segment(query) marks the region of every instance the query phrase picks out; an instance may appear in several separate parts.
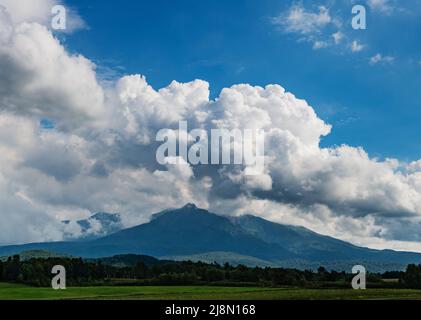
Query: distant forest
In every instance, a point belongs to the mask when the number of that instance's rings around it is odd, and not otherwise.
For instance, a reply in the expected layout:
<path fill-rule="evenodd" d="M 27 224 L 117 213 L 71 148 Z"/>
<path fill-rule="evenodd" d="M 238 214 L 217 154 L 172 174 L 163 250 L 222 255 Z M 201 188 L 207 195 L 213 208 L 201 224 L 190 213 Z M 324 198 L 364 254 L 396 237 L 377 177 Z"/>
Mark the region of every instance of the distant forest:
<path fill-rule="evenodd" d="M 343 272 L 329 271 L 322 267 L 315 271 L 301 271 L 296 269 L 249 267 L 243 265 L 233 266 L 229 264 L 222 265 L 215 263 L 211 264 L 187 261 L 183 262 L 165 261 L 158 260 L 151 257 L 130 255 L 89 261 L 78 258 L 55 257 L 43 258 L 33 258 L 22 261 L 19 255 L 15 255 L 0 263 L 0 282 L 13 282 L 45 287 L 50 286 L 53 275 L 51 271 L 54 265 L 63 265 L 66 269 L 66 281 L 68 286 L 103 285 L 202 285 L 259 286 L 292 286 L 306 288 L 341 287 L 349 288 L 353 274 Z M 367 287 L 374 288 L 386 287 L 413 288 L 421 288 L 421 265 L 408 265 L 406 271 L 388 272 L 381 274 L 367 273 Z M 132 263 L 124 265 L 128 259 Z"/>

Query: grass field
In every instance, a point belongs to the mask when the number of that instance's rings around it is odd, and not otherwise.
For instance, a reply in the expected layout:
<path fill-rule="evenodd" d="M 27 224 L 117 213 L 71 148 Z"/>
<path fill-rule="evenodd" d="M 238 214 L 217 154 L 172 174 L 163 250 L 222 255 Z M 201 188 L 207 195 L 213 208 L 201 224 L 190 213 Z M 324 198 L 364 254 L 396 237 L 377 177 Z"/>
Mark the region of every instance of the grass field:
<path fill-rule="evenodd" d="M 364 291 L 348 289 L 305 289 L 283 288 L 260 288 L 238 287 L 182 286 L 154 286 L 132 287 L 118 287 L 114 286 L 106 287 L 70 287 L 65 290 L 54 290 L 50 288 L 37 288 L 14 284 L 4 283 L 0 283 L 0 300 L 9 300 L 46 299 L 50 300 L 59 299 L 126 299 L 135 300 L 139 299 L 160 300 L 202 300 L 200 299 L 221 300 L 231 299 L 238 300 L 308 299 L 421 299 L 421 290 L 393 289 L 368 289 Z"/>

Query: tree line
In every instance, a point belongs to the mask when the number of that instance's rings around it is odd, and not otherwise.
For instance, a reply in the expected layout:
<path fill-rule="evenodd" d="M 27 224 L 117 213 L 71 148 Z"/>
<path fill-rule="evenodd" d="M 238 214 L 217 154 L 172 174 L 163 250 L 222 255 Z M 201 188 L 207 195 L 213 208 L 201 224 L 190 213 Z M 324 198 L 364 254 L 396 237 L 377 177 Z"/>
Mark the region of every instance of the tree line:
<path fill-rule="evenodd" d="M 35 286 L 50 286 L 52 277 L 51 271 L 53 266 L 58 265 L 64 266 L 66 270 L 66 281 L 69 286 L 118 284 L 131 285 L 198 285 L 203 284 L 212 285 L 289 286 L 304 287 L 349 287 L 354 274 L 344 272 L 329 271 L 321 266 L 317 271 L 264 267 L 249 267 L 242 265 L 234 266 L 227 263 L 223 265 L 216 263 L 208 263 L 187 261 L 183 262 L 173 262 L 169 261 L 157 263 L 150 265 L 140 261 L 132 266 L 117 266 L 104 263 L 100 260 L 92 261 L 87 261 L 80 258 L 32 258 L 28 260 L 21 260 L 19 255 L 15 255 L 0 263 L 0 282 L 14 282 L 27 284 Z M 405 272 L 386 272 L 382 274 L 367 273 L 367 279 L 368 287 L 395 286 L 393 287 L 421 288 L 421 265 L 408 265 Z M 383 282 L 382 279 L 392 279 L 397 279 L 392 283 Z"/>

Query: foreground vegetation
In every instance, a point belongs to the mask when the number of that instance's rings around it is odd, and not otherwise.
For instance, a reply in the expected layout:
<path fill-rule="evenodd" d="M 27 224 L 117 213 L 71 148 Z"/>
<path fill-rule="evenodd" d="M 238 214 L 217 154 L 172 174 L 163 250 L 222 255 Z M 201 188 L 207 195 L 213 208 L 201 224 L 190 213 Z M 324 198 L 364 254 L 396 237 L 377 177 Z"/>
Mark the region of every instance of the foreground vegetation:
<path fill-rule="evenodd" d="M 320 299 L 336 300 L 341 299 L 421 299 L 421 290 L 403 289 L 371 289 L 363 290 L 341 289 L 314 289 L 238 287 L 193 286 L 114 286 L 80 287 L 71 287 L 65 290 L 54 290 L 50 288 L 39 288 L 16 284 L 0 283 L 0 300 L 17 300 L 40 299 L 52 300 L 63 299 L 108 299 L 143 300 L 273 300 L 302 299 L 306 300 L 311 299 L 315 300 Z"/>
<path fill-rule="evenodd" d="M 57 257 L 39 258 L 32 258 L 28 260 L 21 260 L 17 254 L 0 263 L 0 282 L 7 282 L 20 283 L 40 287 L 49 287 L 51 283 L 51 271 L 53 266 L 58 265 L 64 266 L 66 270 L 66 279 L 68 286 L 127 285 L 145 286 L 150 285 L 207 285 L 230 286 L 265 287 L 293 286 L 303 288 L 349 288 L 353 274 L 343 272 L 329 271 L 322 267 L 316 271 L 264 267 L 247 267 L 243 265 L 233 266 L 228 264 L 220 265 L 216 263 L 211 264 L 189 261 L 185 262 L 163 261 L 147 256 L 127 255 L 99 260 L 87 261 L 80 258 Z M 389 272 L 382 274 L 367 273 L 367 281 L 370 288 L 421 288 L 416 286 L 421 283 L 421 270 L 409 266 L 407 272 Z M 384 279 L 394 279 L 394 282 L 385 282 Z"/>
<path fill-rule="evenodd" d="M 367 273 L 367 290 L 352 290 L 350 286 L 353 274 L 342 272 L 329 271 L 321 266 L 317 271 L 276 268 L 266 268 L 212 264 L 191 261 L 185 262 L 163 261 L 147 256 L 125 255 L 99 260 L 84 260 L 80 258 L 58 257 L 34 258 L 23 260 L 18 256 L 9 257 L 0 262 L 0 299 L 158 299 L 171 300 L 184 299 L 188 300 L 207 299 L 218 300 L 231 299 L 235 300 L 310 299 L 421 299 L 421 266 L 409 265 L 404 272 L 388 272 L 381 274 Z M 51 290 L 51 270 L 54 265 L 63 265 L 66 269 L 67 290 Z"/>

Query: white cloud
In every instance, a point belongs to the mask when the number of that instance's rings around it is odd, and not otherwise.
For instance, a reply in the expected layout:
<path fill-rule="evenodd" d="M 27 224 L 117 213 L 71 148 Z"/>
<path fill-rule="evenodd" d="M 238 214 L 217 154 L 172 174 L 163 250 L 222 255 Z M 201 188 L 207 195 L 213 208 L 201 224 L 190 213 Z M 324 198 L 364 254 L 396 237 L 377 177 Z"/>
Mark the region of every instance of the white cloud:
<path fill-rule="evenodd" d="M 56 5 L 63 5 L 62 1 L 58 0 L 0 0 L 0 6 L 6 8 L 8 14 L 15 25 L 25 22 L 28 23 L 38 23 L 50 28 L 52 16 L 52 8 Z M 86 28 L 86 24 L 83 19 L 79 16 L 77 12 L 70 7 L 66 6 L 66 30 L 62 31 L 69 33 L 81 29 Z"/>
<path fill-rule="evenodd" d="M 68 54 L 62 45 L 52 35 L 46 28 L 37 23 L 20 23 L 0 34 L 0 67 L 3 71 L 0 75 L 0 110 L 31 116 L 43 117 L 47 115 L 53 119 L 58 119 L 58 125 L 67 128 L 82 126 L 88 121 L 95 121 L 99 123 L 103 119 L 107 112 L 104 108 L 104 91 L 97 82 L 93 63 L 82 56 Z M 1 26 L 10 23 L 10 17 L 0 9 Z"/>
<path fill-rule="evenodd" d="M 319 49 L 328 47 L 330 45 L 327 42 L 323 41 L 315 41 L 313 44 L 313 49 Z"/>
<path fill-rule="evenodd" d="M 390 14 L 394 10 L 393 1 L 389 0 L 367 0 L 367 2 L 370 8 L 374 11 L 376 11 L 385 14 Z"/>
<path fill-rule="evenodd" d="M 393 62 L 395 59 L 394 57 L 390 56 L 384 56 L 379 53 L 377 53 L 377 54 L 373 56 L 369 59 L 369 63 L 372 65 L 374 65 L 380 63 L 385 63 L 389 64 Z"/>
<path fill-rule="evenodd" d="M 282 14 L 277 17 L 273 18 L 273 23 L 282 27 L 288 32 L 307 34 L 317 33 L 318 32 L 327 25 L 332 22 L 332 19 L 327 8 L 321 5 L 316 12 L 306 11 L 302 5 L 293 5 L 287 12 Z"/>
<path fill-rule="evenodd" d="M 343 39 L 344 38 L 344 34 L 342 32 L 338 31 L 332 34 L 332 38 L 334 39 L 335 44 L 339 44 Z"/>
<path fill-rule="evenodd" d="M 298 42 L 304 41 L 312 44 L 313 49 L 335 48 L 336 51 L 345 52 L 351 49 L 352 52 L 362 51 L 365 46 L 356 40 L 349 42 L 350 37 L 344 27 L 343 18 L 340 11 L 333 8 L 328 8 L 324 6 L 319 7 L 314 11 L 307 9 L 301 4 L 296 4 L 272 19 L 272 23 L 285 33 L 295 34 Z"/>
<path fill-rule="evenodd" d="M 328 47 L 331 45 L 332 39 L 324 39 L 323 34 L 329 27 L 335 26 L 339 23 L 336 19 L 332 18 L 329 12 L 329 9 L 323 6 L 318 7 L 316 11 L 310 11 L 305 9 L 302 4 L 297 5 L 293 5 L 286 11 L 273 18 L 272 19 L 272 23 L 286 33 L 291 33 L 299 35 L 299 41 L 306 41 L 312 43 L 313 49 L 319 49 Z M 336 31 L 334 38 L 339 39 L 341 33 Z"/>
<path fill-rule="evenodd" d="M 56 0 L 21 0 L 17 1 L 11 0 L 0 0 L 0 6 L 5 7 L 12 20 L 15 25 L 20 23 L 27 22 L 36 22 L 42 24 L 48 24 L 51 14 L 51 8 L 58 3 Z"/>
<path fill-rule="evenodd" d="M 358 41 L 356 40 L 354 40 L 351 44 L 351 51 L 354 52 L 359 52 L 363 50 L 365 46 Z"/>

